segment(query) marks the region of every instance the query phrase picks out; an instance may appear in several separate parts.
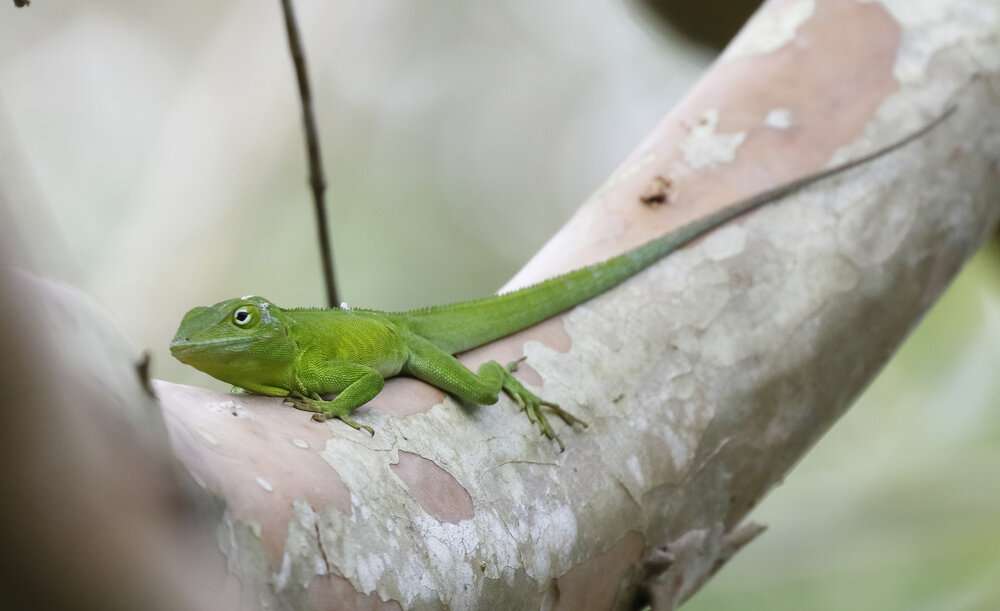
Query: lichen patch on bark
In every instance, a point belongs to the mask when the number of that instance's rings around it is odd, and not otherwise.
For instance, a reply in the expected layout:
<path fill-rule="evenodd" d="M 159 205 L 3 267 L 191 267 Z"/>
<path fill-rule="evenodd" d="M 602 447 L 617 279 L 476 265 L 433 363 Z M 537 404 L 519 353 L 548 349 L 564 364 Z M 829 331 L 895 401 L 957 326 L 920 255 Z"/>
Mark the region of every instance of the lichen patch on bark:
<path fill-rule="evenodd" d="M 984 70 L 1000 70 L 1000 54 L 995 43 L 990 41 L 985 24 L 1000 22 L 1000 5 L 974 1 L 910 0 L 857 0 L 861 2 L 882 5 L 904 29 L 905 33 L 894 72 L 897 79 L 903 83 L 918 83 L 926 78 L 928 66 L 940 51 L 949 47 L 963 48 Z M 967 33 L 978 30 L 986 35 L 978 38 L 970 37 Z M 944 22 L 949 23 L 948 27 L 939 27 Z"/>
<path fill-rule="evenodd" d="M 695 170 L 712 167 L 719 164 L 731 162 L 735 159 L 737 148 L 746 139 L 746 134 L 742 132 L 728 133 L 719 133 L 717 130 L 719 122 L 719 112 L 715 109 L 709 109 L 704 112 L 695 124 L 691 126 L 689 135 L 679 145 L 688 168 Z"/>

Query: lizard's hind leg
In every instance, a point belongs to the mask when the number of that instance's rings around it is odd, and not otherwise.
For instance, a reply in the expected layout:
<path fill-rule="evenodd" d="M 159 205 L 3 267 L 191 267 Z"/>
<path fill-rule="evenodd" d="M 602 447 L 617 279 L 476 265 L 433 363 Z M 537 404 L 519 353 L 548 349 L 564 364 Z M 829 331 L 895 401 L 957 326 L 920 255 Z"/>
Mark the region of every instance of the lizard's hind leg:
<path fill-rule="evenodd" d="M 526 408 L 526 404 L 521 397 L 528 395 L 536 399 L 539 407 L 542 406 L 546 407 L 562 419 L 568 426 L 580 425 L 584 428 L 590 426 L 586 422 L 567 411 L 561 408 L 558 404 L 547 401 L 536 396 L 525 388 L 512 374 L 517 371 L 519 365 L 527 359 L 527 357 L 522 357 L 509 363 L 506 368 L 507 374 L 504 380 L 504 391 L 522 406 L 522 408 Z"/>
<path fill-rule="evenodd" d="M 586 423 L 563 409 L 556 404 L 542 399 L 524 387 L 511 373 L 517 369 L 517 361 L 506 368 L 496 361 L 489 361 L 482 364 L 477 372 L 472 372 L 453 356 L 435 346 L 422 338 L 416 337 L 409 340 L 411 355 L 404 369 L 407 373 L 453 395 L 461 400 L 481 405 L 496 404 L 501 391 L 506 392 L 523 410 L 544 436 L 555 441 L 562 451 L 564 445 L 549 423 L 543 409 L 549 409 L 569 425 L 579 424 L 586 427 Z"/>

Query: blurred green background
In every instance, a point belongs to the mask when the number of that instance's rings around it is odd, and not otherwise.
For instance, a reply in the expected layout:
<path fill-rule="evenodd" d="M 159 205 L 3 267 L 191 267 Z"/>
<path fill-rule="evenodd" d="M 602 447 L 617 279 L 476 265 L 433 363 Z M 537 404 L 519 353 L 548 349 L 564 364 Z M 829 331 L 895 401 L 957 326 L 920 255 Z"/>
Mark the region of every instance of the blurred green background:
<path fill-rule="evenodd" d="M 400 0 L 298 1 L 322 132 L 338 276 L 343 297 L 349 303 L 392 309 L 480 296 L 495 290 L 525 262 L 692 84 L 755 2 L 588 1 L 473 3 L 456 0 L 417 3 Z M 84 289 L 103 303 L 137 346 L 152 349 L 156 377 L 219 388 L 220 384 L 171 360 L 165 347 L 186 308 L 246 293 L 263 294 L 283 305 L 323 304 L 296 93 L 277 2 L 75 2 L 37 1 L 28 10 L 0 4 L 0 190 L 18 217 L 18 231 L 37 247 L 22 262 Z M 742 552 L 686 609 L 983 610 L 1000 608 L 1000 445 L 1000 249 L 995 245 L 979 254 L 860 401 L 753 514 L 771 530 Z"/>

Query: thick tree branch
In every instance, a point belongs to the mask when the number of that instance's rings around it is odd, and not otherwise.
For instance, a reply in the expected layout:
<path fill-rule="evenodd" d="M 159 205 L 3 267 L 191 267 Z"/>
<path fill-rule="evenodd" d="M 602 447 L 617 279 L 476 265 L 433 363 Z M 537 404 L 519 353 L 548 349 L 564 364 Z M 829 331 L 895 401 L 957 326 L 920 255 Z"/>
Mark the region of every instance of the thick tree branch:
<path fill-rule="evenodd" d="M 0 193 L 0 224 L 6 236 L 0 243 L 0 341 L 6 349 L 0 357 L 0 472 L 8 501 L 0 511 L 0 537 L 4 542 L 0 580 L 0 608 L 80 611 L 116 609 L 219 611 L 239 608 L 219 586 L 226 578 L 211 538 L 218 511 L 178 468 L 170 451 L 161 412 L 135 372 L 133 355 L 117 330 L 94 304 L 73 290 L 12 271 L 10 253 L 20 240 L 11 234 L 14 224 Z"/>
<path fill-rule="evenodd" d="M 878 161 L 730 224 L 637 277 L 621 288 L 532 329 L 463 357 L 471 367 L 488 358 L 529 357 L 523 379 L 594 423 L 585 433 L 563 431 L 569 449 L 561 455 L 538 435 L 509 401 L 478 409 L 464 407 L 415 381 L 397 380 L 357 416 L 378 429 L 373 439 L 335 422 L 320 426 L 274 399 L 226 395 L 158 381 L 173 449 L 206 495 L 225 505 L 216 536 L 237 586 L 228 592 L 247 607 L 294 609 L 628 609 L 644 591 L 658 610 L 671 608 L 697 590 L 758 529 L 744 524 L 748 512 L 843 412 L 883 365 L 977 246 L 993 232 L 1000 214 L 1000 43 L 996 13 L 984 9 L 992 0 L 944 0 L 926 5 L 915 22 L 906 0 L 773 2 L 752 21 L 713 69 L 510 285 L 525 284 L 612 255 L 745 195 L 864 152 L 908 132 L 955 100 L 960 110 L 925 139 Z M 657 207 L 641 202 L 653 182 L 670 192 Z M 137 397 L 145 397 L 128 368 Z"/>

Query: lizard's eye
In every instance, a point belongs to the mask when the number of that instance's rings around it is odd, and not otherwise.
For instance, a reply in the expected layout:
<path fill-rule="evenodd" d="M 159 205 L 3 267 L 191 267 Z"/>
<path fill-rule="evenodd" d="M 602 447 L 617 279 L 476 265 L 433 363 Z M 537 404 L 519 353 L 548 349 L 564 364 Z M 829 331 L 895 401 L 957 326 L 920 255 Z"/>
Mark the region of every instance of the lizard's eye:
<path fill-rule="evenodd" d="M 235 323 L 239 326 L 244 326 L 248 325 L 251 321 L 251 315 L 247 307 L 241 307 L 234 312 L 233 317 Z"/>

